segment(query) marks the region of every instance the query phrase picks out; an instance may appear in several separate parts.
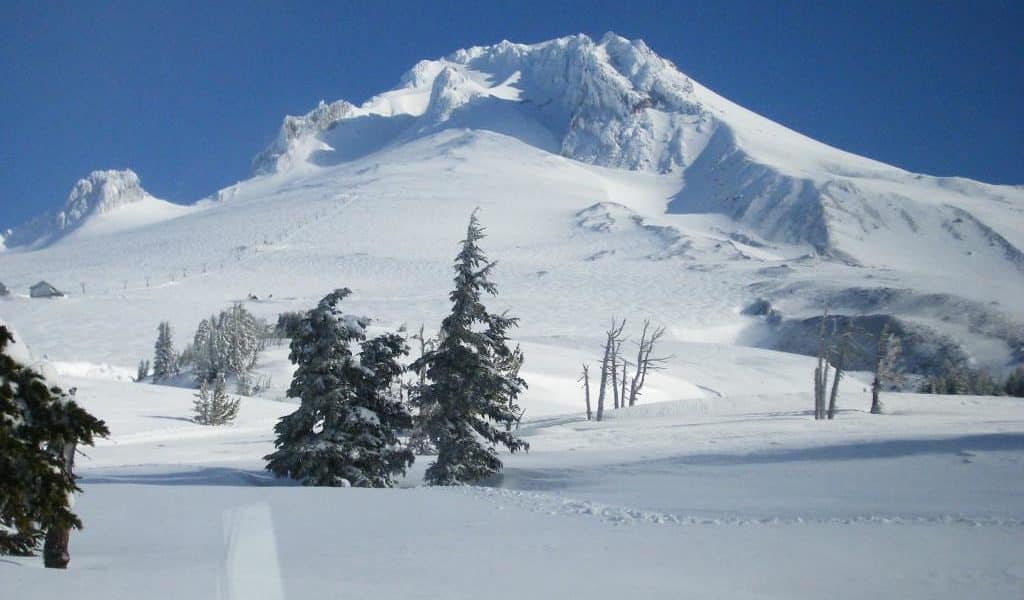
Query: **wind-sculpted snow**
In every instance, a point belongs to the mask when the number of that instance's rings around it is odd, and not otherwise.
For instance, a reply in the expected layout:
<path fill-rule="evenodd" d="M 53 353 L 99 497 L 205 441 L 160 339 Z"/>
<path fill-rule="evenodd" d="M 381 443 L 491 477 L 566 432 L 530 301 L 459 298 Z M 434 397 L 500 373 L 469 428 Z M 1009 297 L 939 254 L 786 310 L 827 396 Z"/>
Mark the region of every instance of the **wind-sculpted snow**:
<path fill-rule="evenodd" d="M 286 116 L 277 138 L 272 145 L 255 157 L 253 161 L 253 169 L 256 174 L 264 174 L 287 170 L 292 167 L 303 142 L 330 129 L 343 119 L 354 114 L 357 108 L 343 99 L 329 104 L 321 101 L 319 105 L 309 113 L 303 116 Z M 306 158 L 308 152 L 300 157 Z"/>
<path fill-rule="evenodd" d="M 601 166 L 667 172 L 687 166 L 699 152 L 714 124 L 692 95 L 694 84 L 667 61 L 657 56 L 641 41 L 632 42 L 609 33 L 597 43 L 582 34 L 530 46 L 505 42 L 492 46 L 460 50 L 441 60 L 420 62 L 402 78 L 402 87 L 370 99 L 358 108 L 344 101 L 321 105 L 303 117 L 286 117 L 277 141 L 253 162 L 258 173 L 285 171 L 303 157 L 302 137 L 317 137 L 341 121 L 374 115 L 386 117 L 418 116 L 418 125 L 409 127 L 409 136 L 430 124 L 449 120 L 459 109 L 468 110 L 478 100 L 491 97 L 513 105 L 517 111 L 540 123 L 558 140 L 561 154 Z"/>

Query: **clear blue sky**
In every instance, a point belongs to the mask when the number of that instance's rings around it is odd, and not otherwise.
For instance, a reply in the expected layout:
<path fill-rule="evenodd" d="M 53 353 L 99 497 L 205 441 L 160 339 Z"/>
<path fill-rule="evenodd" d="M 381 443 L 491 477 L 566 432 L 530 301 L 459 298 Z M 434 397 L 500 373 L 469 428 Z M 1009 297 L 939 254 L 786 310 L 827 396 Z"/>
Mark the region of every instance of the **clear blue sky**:
<path fill-rule="evenodd" d="M 360 101 L 391 87 L 418 59 L 441 57 L 458 48 L 501 41 L 535 42 L 579 31 L 598 37 L 608 30 L 643 40 L 693 78 L 742 105 L 832 145 L 916 171 L 942 175 L 961 175 L 996 183 L 1024 183 L 1024 1 L 830 2 L 713 1 L 701 2 L 448 2 L 155 2 L 144 0 L 116 3 L 0 0 L 0 227 L 10 226 L 62 203 L 74 181 L 97 168 L 133 168 L 153 195 L 177 202 L 188 203 L 247 176 L 251 157 L 273 138 L 284 114 L 304 114 L 320 99 Z"/>

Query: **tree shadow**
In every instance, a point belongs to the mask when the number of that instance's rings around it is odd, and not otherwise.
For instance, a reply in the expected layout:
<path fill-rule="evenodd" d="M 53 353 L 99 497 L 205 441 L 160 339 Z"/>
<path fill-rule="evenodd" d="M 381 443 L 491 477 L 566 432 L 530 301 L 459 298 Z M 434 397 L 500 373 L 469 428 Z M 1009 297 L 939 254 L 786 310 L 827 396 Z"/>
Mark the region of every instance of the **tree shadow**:
<path fill-rule="evenodd" d="M 552 492 L 565 489 L 583 487 L 598 482 L 610 473 L 625 474 L 632 472 L 647 474 L 685 472 L 685 467 L 734 466 L 804 462 L 817 462 L 821 463 L 860 460 L 887 459 L 923 455 L 971 456 L 974 452 L 995 451 L 1024 451 L 1024 433 L 1000 433 L 972 435 L 939 439 L 895 440 L 842 444 L 786 450 L 771 450 L 748 454 L 695 454 L 601 466 L 597 469 L 585 467 L 573 468 L 506 468 L 502 473 L 480 482 L 480 485 L 529 491 Z"/>
<path fill-rule="evenodd" d="M 1014 433 L 994 433 L 934 439 L 902 440 L 890 440 L 843 444 L 746 454 L 703 454 L 681 456 L 650 462 L 646 464 L 735 465 L 766 464 L 796 462 L 820 462 L 896 458 L 920 455 L 959 455 L 975 451 L 1015 451 L 1024 450 L 1024 434 Z"/>
<path fill-rule="evenodd" d="M 144 415 L 145 418 L 169 420 L 185 422 L 194 424 L 196 422 L 191 418 L 183 417 L 179 417 L 159 415 Z"/>
<path fill-rule="evenodd" d="M 191 470 L 157 473 L 109 473 L 83 474 L 79 482 L 86 485 L 105 484 L 120 484 L 166 486 L 215 486 L 238 487 L 284 487 L 300 485 L 295 481 L 276 477 L 268 472 L 221 467 L 209 467 Z"/>

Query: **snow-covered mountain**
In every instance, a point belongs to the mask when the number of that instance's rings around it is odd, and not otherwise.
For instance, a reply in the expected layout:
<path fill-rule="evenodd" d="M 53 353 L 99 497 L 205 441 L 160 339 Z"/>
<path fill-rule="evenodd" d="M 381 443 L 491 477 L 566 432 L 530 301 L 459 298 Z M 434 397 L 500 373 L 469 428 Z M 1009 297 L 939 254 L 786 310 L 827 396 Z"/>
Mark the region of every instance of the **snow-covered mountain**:
<path fill-rule="evenodd" d="M 641 42 L 609 34 L 596 41 L 580 34 L 532 45 L 504 42 L 418 63 L 391 89 L 357 105 L 344 100 L 321 104 L 304 116 L 287 116 L 275 141 L 254 159 L 254 177 L 218 192 L 178 219 L 150 218 L 146 226 L 98 227 L 93 235 L 59 236 L 76 227 L 80 233 L 104 214 L 127 214 L 130 198 L 147 197 L 132 175 L 124 186 L 89 180 L 58 216 L 13 232 L 7 246 L 47 247 L 37 252 L 7 252 L 0 261 L 6 277 L 17 285 L 39 277 L 90 279 L 122 294 L 134 285 L 147 297 L 160 297 L 166 288 L 144 288 L 141 281 L 187 287 L 196 305 L 170 301 L 164 310 L 189 328 L 214 305 L 260 290 L 291 299 L 265 306 L 267 312 L 310 304 L 316 296 L 341 283 L 357 290 L 353 301 L 396 321 L 430 322 L 444 309 L 451 249 L 471 209 L 481 206 L 493 254 L 502 260 L 503 300 L 523 316 L 523 335 L 591 335 L 612 313 L 640 312 L 668 324 L 677 340 L 770 344 L 794 338 L 739 312 L 757 297 L 765 297 L 786 321 L 818 315 L 826 304 L 849 315 L 895 314 L 921 335 L 922 347 L 948 337 L 979 363 L 999 370 L 1024 357 L 1024 307 L 1012 299 L 1024 295 L 1024 188 L 915 174 L 821 144 L 734 104 L 687 77 Z"/>
<path fill-rule="evenodd" d="M 746 225 L 773 242 L 810 245 L 817 253 L 868 265 L 888 265 L 905 261 L 900 252 L 888 252 L 896 241 L 929 239 L 928 252 L 968 267 L 983 260 L 962 258 L 982 252 L 1007 261 L 1012 269 L 1024 274 L 1024 232 L 1018 226 L 1023 195 L 1018 188 L 985 185 L 967 180 L 916 175 L 818 143 L 727 101 L 690 79 L 639 41 L 630 41 L 610 33 L 597 42 L 581 35 L 530 45 L 508 43 L 461 50 L 444 59 L 420 62 L 402 78 L 400 86 L 357 106 L 345 101 L 322 104 L 305 116 L 286 118 L 276 142 L 254 160 L 257 173 L 283 172 L 300 163 L 335 164 L 445 128 L 484 129 L 506 134 L 548 151 L 596 165 L 662 173 L 681 173 L 686 184 L 666 207 L 670 213 L 721 213 Z"/>
<path fill-rule="evenodd" d="M 144 190 L 137 174 L 130 170 L 107 170 L 94 172 L 76 182 L 72 188 L 62 209 L 44 214 L 10 231 L 0 241 L 6 247 L 40 247 L 54 242 L 72 233 L 83 235 L 107 233 L 144 226 L 183 214 L 189 209 L 154 197 Z"/>

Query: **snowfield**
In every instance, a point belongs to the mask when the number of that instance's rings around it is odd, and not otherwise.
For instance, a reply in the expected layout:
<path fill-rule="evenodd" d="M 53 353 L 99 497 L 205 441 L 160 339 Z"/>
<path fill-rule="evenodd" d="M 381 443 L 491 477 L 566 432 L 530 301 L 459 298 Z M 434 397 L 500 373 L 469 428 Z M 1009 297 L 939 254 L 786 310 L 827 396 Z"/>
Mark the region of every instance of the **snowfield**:
<path fill-rule="evenodd" d="M 15 326 L 53 376 L 113 432 L 76 461 L 84 491 L 75 505 L 87 528 L 72 535 L 69 571 L 45 571 L 39 558 L 0 558 L 0 598 L 106 598 L 495 598 L 1024 598 L 1024 399 L 883 393 L 886 415 L 868 415 L 870 374 L 850 373 L 841 383 L 836 421 L 813 421 L 811 392 L 814 358 L 771 350 L 781 333 L 766 318 L 742 312 L 758 298 L 767 298 L 789 325 L 831 308 L 851 317 L 889 314 L 960 347 L 972 365 L 1003 375 L 1023 357 L 1024 319 L 1024 189 L 914 174 L 825 146 L 733 104 L 692 81 L 644 45 L 610 35 L 597 42 L 579 35 L 529 46 L 506 42 L 416 64 L 397 87 L 363 103 L 325 102 L 304 116 L 286 118 L 276 141 L 256 158 L 254 176 L 185 208 L 149 196 L 131 171 L 99 171 L 78 183 L 63 209 L 3 235 L 0 278 L 13 295 L 0 298 L 0 319 Z M 152 357 L 158 322 L 170 321 L 179 351 L 202 320 L 236 302 L 271 322 L 284 311 L 308 310 L 335 287 L 352 288 L 342 310 L 372 317 L 374 330 L 434 331 L 449 308 L 453 258 L 471 212 L 478 206 L 500 294 L 486 305 L 522 319 L 513 334 L 525 354 L 522 435 L 532 446 L 528 454 L 504 455 L 504 474 L 478 487 L 442 489 L 420 486 L 431 457 L 420 457 L 396 490 L 312 489 L 274 479 L 263 469 L 277 420 L 296 407 L 285 395 L 293 371 L 284 346 L 270 347 L 255 368 L 269 389 L 242 400 L 240 415 L 230 427 L 204 427 L 191 422 L 193 389 L 132 382 L 138 360 Z M 627 319 L 628 354 L 645 318 L 667 329 L 657 354 L 672 355 L 666 370 L 652 373 L 638 405 L 587 423 L 577 378 L 584 362 L 597 372 L 604 330 L 613 316 Z M 68 293 L 63 299 L 30 299 L 27 289 L 42 278 Z"/>
<path fill-rule="evenodd" d="M 239 419 L 227 428 L 190 424 L 191 390 L 70 376 L 84 406 L 107 420 L 114 435 L 79 458 L 85 493 L 76 502 L 87 528 L 72 537 L 72 564 L 66 574 L 43 570 L 39 558 L 0 560 L 6 597 L 156 598 L 474 598 L 484 589 L 492 597 L 637 597 L 808 598 L 833 597 L 1014 598 L 1024 586 L 1024 400 L 1003 398 L 887 395 L 888 416 L 867 415 L 868 398 L 855 379 L 843 394 L 845 408 L 833 423 L 812 421 L 809 393 L 768 393 L 650 403 L 614 413 L 606 423 L 585 422 L 579 413 L 526 419 L 519 430 L 534 447 L 528 455 L 505 456 L 506 473 L 488 487 L 416 488 L 429 457 L 421 457 L 397 490 L 294 488 L 262 471 L 261 456 L 272 450 L 272 424 L 291 404 L 245 397 Z"/>

